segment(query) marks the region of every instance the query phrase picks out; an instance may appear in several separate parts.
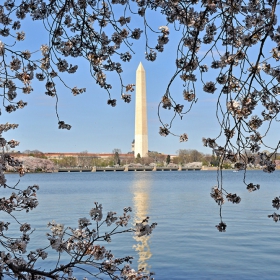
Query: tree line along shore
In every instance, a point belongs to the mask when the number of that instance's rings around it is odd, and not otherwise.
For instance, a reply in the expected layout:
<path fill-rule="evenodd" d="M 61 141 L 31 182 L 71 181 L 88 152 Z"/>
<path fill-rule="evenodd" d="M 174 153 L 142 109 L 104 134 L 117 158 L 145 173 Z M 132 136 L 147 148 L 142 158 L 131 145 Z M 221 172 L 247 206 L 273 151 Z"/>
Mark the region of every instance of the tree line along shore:
<path fill-rule="evenodd" d="M 202 170 L 217 170 L 221 158 L 213 154 L 211 155 L 202 153 L 196 150 L 188 150 L 184 149 L 178 150 L 176 155 L 168 155 L 156 152 L 149 152 L 147 157 L 141 158 L 138 154 L 135 158 L 133 153 L 122 154 L 119 149 L 115 149 L 111 154 L 95 154 L 85 151 L 78 153 L 46 153 L 36 150 L 29 150 L 21 153 L 17 152 L 11 152 L 12 156 L 22 162 L 23 166 L 27 172 L 53 172 L 62 168 L 84 168 L 103 167 L 125 166 L 129 165 L 166 167 L 169 166 L 186 166 L 191 163 L 200 163 Z M 235 169 L 234 163 L 224 160 L 222 167 L 224 169 Z M 274 158 L 276 166 L 276 169 L 280 169 L 280 154 L 276 154 Z M 260 169 L 257 155 L 255 165 L 249 165 L 248 169 Z M 250 154 L 243 154 L 239 160 L 246 162 L 246 159 Z M 13 168 L 8 168 L 6 172 L 13 172 Z"/>

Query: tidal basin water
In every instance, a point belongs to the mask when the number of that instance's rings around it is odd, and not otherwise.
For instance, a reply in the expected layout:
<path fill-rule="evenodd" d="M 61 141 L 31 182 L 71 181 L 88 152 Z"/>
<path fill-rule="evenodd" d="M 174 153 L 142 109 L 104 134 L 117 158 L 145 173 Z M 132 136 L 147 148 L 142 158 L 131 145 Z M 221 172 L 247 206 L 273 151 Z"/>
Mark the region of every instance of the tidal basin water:
<path fill-rule="evenodd" d="M 54 220 L 67 226 L 75 226 L 79 217 L 88 217 L 89 210 L 94 206 L 94 202 L 102 203 L 104 212 L 112 210 L 121 214 L 123 207 L 129 206 L 133 207 L 132 218 L 132 223 L 146 216 L 150 216 L 150 221 L 159 223 L 152 235 L 141 241 L 136 240 L 131 233 L 114 236 L 108 247 L 118 257 L 129 255 L 134 257 L 133 265 L 136 269 L 138 264 L 155 273 L 155 280 L 175 279 L 279 279 L 280 255 L 280 222 L 276 223 L 266 216 L 276 211 L 271 204 L 273 198 L 280 195 L 280 170 L 270 174 L 259 171 L 247 171 L 247 182 L 259 183 L 261 187 L 259 191 L 249 193 L 243 183 L 243 172 L 224 171 L 224 186 L 228 192 L 237 193 L 242 199 L 240 204 L 236 206 L 227 201 L 223 207 L 223 220 L 227 225 L 227 232 L 219 233 L 215 226 L 220 222 L 218 206 L 210 196 L 211 187 L 215 185 L 217 173 L 213 171 L 183 171 L 181 172 L 113 172 L 79 173 L 27 174 L 21 178 L 20 185 L 25 186 L 37 183 L 40 187 L 38 194 L 39 206 L 28 214 L 20 215 L 21 222 L 27 218 L 36 230 L 32 238 L 31 246 L 40 247 L 48 244 L 46 235 L 48 222 Z M 8 183 L 15 183 L 19 177 L 13 174 L 7 174 Z M 50 256 L 46 263 L 47 267 L 54 259 Z M 84 278 L 81 272 L 78 279 Z M 4 195 L 6 191 L 1 190 Z"/>

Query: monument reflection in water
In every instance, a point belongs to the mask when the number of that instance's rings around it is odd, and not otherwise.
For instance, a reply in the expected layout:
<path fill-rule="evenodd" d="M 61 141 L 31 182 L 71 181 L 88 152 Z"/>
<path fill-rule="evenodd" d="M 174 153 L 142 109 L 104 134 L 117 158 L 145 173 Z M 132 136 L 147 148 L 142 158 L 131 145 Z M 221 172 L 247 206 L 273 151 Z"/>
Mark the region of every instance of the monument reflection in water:
<path fill-rule="evenodd" d="M 140 222 L 148 216 L 149 210 L 149 204 L 150 202 L 149 197 L 149 193 L 151 182 L 149 174 L 148 174 L 144 178 L 136 175 L 141 175 L 136 173 L 133 181 L 132 190 L 134 196 L 133 199 L 134 207 L 133 205 L 134 217 L 134 223 Z M 144 269 L 144 272 L 149 272 L 151 268 L 147 261 L 151 258 L 152 254 L 150 250 L 149 244 L 150 236 L 144 236 L 140 237 L 134 236 L 134 239 L 138 242 L 133 247 L 139 256 L 138 263 L 138 269 Z"/>

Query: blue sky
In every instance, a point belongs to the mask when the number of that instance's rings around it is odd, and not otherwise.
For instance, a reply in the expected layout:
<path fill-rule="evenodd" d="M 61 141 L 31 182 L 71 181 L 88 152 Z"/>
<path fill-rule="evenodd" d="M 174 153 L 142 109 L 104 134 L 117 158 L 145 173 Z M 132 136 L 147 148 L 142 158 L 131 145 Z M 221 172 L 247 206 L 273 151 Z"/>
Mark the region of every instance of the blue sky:
<path fill-rule="evenodd" d="M 44 152 L 79 152 L 84 151 L 100 153 L 110 153 L 115 148 L 121 149 L 124 154 L 131 150 L 131 143 L 134 138 L 134 114 L 135 104 L 134 91 L 132 95 L 132 102 L 128 104 L 121 100 L 117 75 L 108 75 L 108 79 L 113 83 L 112 98 L 117 98 L 117 106 L 113 108 L 107 105 L 108 94 L 98 87 L 89 74 L 89 65 L 85 62 L 79 61 L 79 68 L 76 74 L 65 76 L 66 81 L 70 87 L 86 87 L 88 91 L 78 96 L 73 96 L 69 90 L 59 85 L 58 93 L 59 101 L 58 110 L 60 119 L 72 125 L 72 130 L 58 130 L 55 109 L 55 99 L 44 94 L 44 84 L 36 82 L 35 90 L 29 95 L 18 94 L 21 100 L 28 102 L 28 106 L 11 114 L 2 111 L 2 122 L 19 123 L 19 128 L 6 134 L 7 138 L 12 138 L 22 142 L 17 150 L 23 151 L 27 149 L 37 149 Z M 202 91 L 202 85 L 197 84 L 197 92 L 198 102 L 193 106 L 192 111 L 181 120 L 177 118 L 173 127 L 173 132 L 177 134 L 187 133 L 189 137 L 189 142 L 180 143 L 178 138 L 173 136 L 161 137 L 158 132 L 160 124 L 157 114 L 158 103 L 165 92 L 167 84 L 175 71 L 175 61 L 178 33 L 171 32 L 170 42 L 166 47 L 164 52 L 159 54 L 156 62 L 149 62 L 145 60 L 145 43 L 144 38 L 138 41 L 133 41 L 133 49 L 135 53 L 130 63 L 123 63 L 123 76 L 124 84 L 135 83 L 135 76 L 138 65 L 141 60 L 146 72 L 149 144 L 149 150 L 156 151 L 167 154 L 175 154 L 178 149 L 196 149 L 206 153 L 211 153 L 210 149 L 203 147 L 201 139 L 205 137 L 214 138 L 219 132 L 219 127 L 215 115 L 217 93 L 213 95 Z M 37 50 L 39 45 L 47 42 L 47 34 L 43 32 L 39 23 L 32 24 L 28 21 L 23 28 L 26 32 L 26 41 L 20 44 L 28 49 Z M 175 82 L 171 89 L 173 93 L 186 107 L 188 103 L 182 99 L 183 85 L 179 82 Z M 163 118 L 167 123 L 174 112 L 163 112 Z M 155 17 L 153 21 L 157 27 L 166 23 Z M 275 132 L 269 141 L 274 142 Z"/>

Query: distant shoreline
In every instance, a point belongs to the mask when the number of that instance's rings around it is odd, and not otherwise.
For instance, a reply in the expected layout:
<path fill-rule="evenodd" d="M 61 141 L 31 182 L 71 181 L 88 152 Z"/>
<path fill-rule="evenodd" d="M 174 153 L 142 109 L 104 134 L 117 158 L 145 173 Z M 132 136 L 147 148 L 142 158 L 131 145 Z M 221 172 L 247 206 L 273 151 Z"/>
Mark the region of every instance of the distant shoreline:
<path fill-rule="evenodd" d="M 168 169 L 162 170 L 162 168 L 159 168 L 159 170 L 154 171 L 150 169 L 148 170 L 140 170 L 138 169 L 126 171 L 124 170 L 118 170 L 111 168 L 112 169 L 100 168 L 102 169 L 97 171 L 83 170 L 70 170 L 65 169 L 65 171 L 60 171 L 56 170 L 52 172 L 48 171 L 46 172 L 42 171 L 34 172 L 27 172 L 24 174 L 28 174 L 57 173 L 87 173 L 106 172 L 188 172 L 193 171 L 197 172 L 202 171 L 219 171 L 217 168 L 193 170 L 184 170 Z M 220 171 L 232 172 L 236 171 L 237 172 L 235 173 L 244 171 L 245 170 L 240 170 L 238 171 L 234 169 L 223 169 Z M 264 171 L 261 169 L 248 169 L 245 171 Z M 6 171 L 5 174 L 17 174 L 17 172 L 10 171 Z M 279 171 L 279 168 L 274 171 Z"/>

